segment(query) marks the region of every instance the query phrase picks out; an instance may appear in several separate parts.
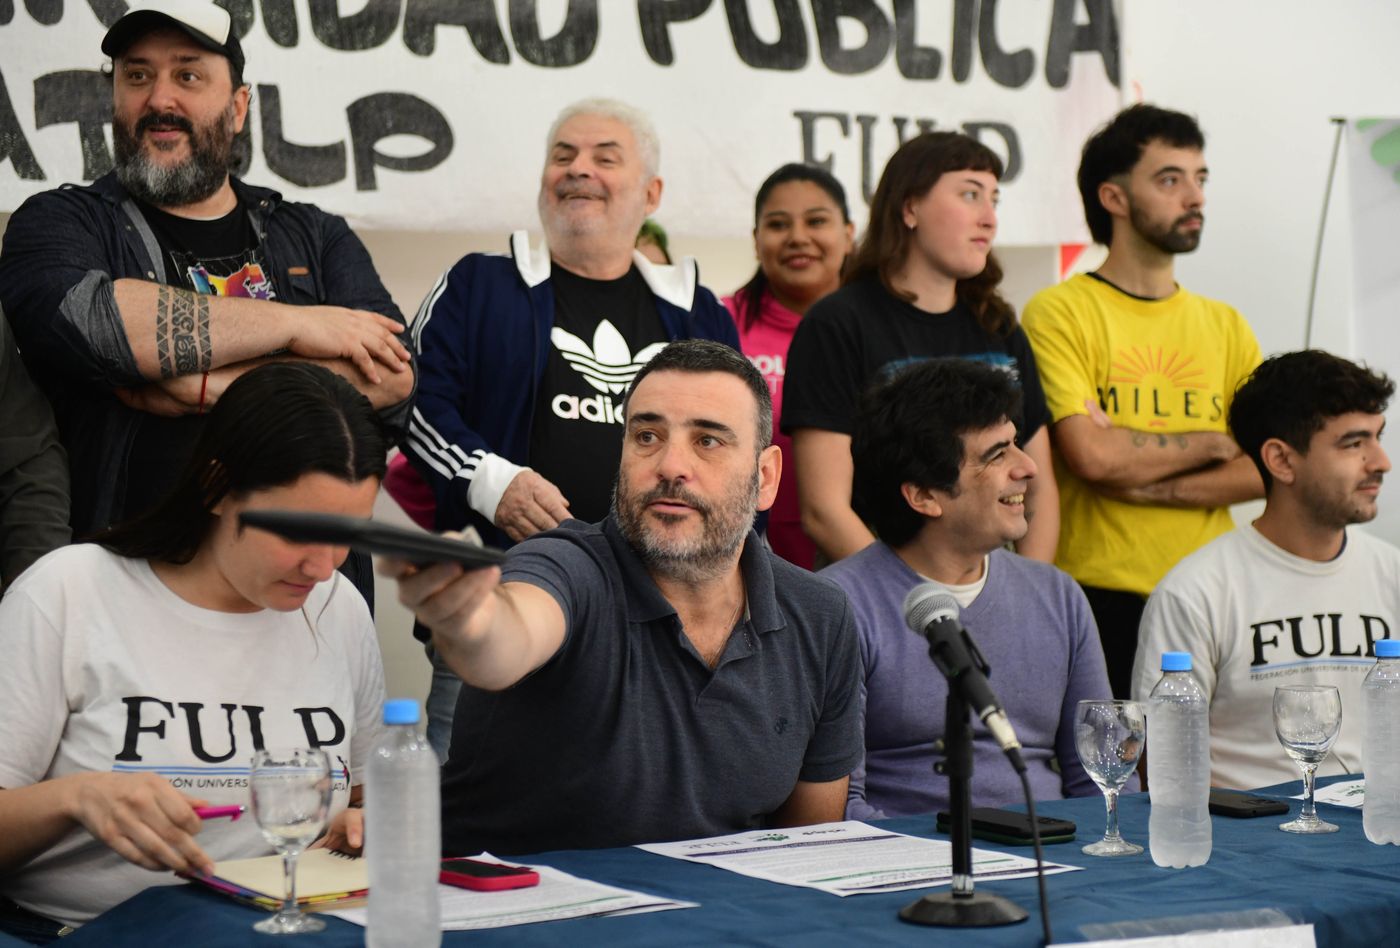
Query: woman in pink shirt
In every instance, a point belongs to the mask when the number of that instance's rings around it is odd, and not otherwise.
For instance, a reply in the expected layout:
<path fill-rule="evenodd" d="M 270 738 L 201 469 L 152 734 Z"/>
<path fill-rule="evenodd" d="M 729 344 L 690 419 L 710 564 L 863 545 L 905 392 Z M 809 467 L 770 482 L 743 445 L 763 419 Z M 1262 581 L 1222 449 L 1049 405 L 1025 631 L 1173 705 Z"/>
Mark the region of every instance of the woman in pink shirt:
<path fill-rule="evenodd" d="M 787 163 L 765 179 L 756 196 L 754 238 L 758 269 L 746 285 L 722 301 L 736 320 L 743 352 L 752 360 L 768 382 L 774 403 L 774 442 L 782 451 L 784 472 L 775 503 L 769 513 L 767 536 L 774 551 L 789 561 L 809 569 L 814 568 L 815 546 L 802 530 L 789 437 L 778 432 L 788 346 L 800 320 L 811 305 L 840 286 L 843 265 L 853 248 L 854 234 L 843 187 L 833 176 L 818 167 Z"/>

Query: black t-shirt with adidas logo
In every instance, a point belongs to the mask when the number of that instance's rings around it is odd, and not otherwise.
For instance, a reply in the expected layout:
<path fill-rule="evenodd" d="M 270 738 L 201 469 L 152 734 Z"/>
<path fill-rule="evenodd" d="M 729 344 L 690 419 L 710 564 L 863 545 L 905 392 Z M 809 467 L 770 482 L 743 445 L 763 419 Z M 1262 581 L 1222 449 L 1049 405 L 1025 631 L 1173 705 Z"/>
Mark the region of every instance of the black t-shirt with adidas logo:
<path fill-rule="evenodd" d="M 612 488 L 620 461 L 623 397 L 636 372 L 669 342 L 650 289 L 636 266 L 616 280 L 594 280 L 576 275 L 555 264 L 551 273 L 556 308 L 548 359 L 536 399 L 529 448 L 529 466 L 558 487 L 570 504 L 571 516 L 587 522 L 601 521 L 610 509 Z"/>

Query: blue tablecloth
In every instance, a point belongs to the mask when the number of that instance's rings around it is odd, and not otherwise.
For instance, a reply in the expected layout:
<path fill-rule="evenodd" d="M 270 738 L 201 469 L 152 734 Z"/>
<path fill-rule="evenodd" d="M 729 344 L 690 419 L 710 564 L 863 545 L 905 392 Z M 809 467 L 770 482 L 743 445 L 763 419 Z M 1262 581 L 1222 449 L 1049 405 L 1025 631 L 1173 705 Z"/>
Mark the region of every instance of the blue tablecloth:
<path fill-rule="evenodd" d="M 1104 936 L 1094 925 L 1140 922 L 1157 928 L 1183 917 L 1275 909 L 1315 926 L 1318 946 L 1400 945 L 1400 847 L 1371 845 L 1363 835 L 1360 810 L 1319 807 L 1342 831 L 1327 836 L 1299 837 L 1276 829 L 1286 817 L 1243 819 L 1214 818 L 1214 849 L 1208 865 L 1192 870 L 1158 869 L 1147 855 L 1106 859 L 1083 856 L 1079 847 L 1100 835 L 1105 817 L 1101 798 L 1085 798 L 1039 804 L 1043 814 L 1075 820 L 1079 827 L 1077 842 L 1046 847 L 1046 859 L 1084 867 L 1086 871 L 1048 877 L 1050 914 L 1057 944 Z M 626 917 L 556 922 L 485 931 L 444 933 L 444 946 L 603 944 L 626 946 L 743 944 L 804 946 L 925 944 L 952 936 L 898 921 L 897 909 L 918 897 L 918 892 L 840 897 L 744 877 L 712 867 L 673 860 L 632 849 L 548 853 L 519 861 L 545 864 L 598 881 L 701 903 L 701 908 Z M 249 928 L 263 914 L 193 887 L 148 889 L 63 940 L 66 946 L 265 946 L 274 942 Z M 1034 879 L 977 884 L 1023 905 L 1032 917 L 1025 923 L 958 936 L 982 946 L 1039 946 L 1041 933 Z M 1148 802 L 1145 794 L 1124 797 L 1120 805 L 1122 831 L 1129 840 L 1147 844 Z M 297 946 L 361 946 L 363 929 L 332 917 L 324 933 L 296 938 Z M 883 822 L 889 829 L 934 837 L 932 818 L 905 818 Z M 1275 795 L 1299 792 L 1298 784 L 1276 788 Z"/>

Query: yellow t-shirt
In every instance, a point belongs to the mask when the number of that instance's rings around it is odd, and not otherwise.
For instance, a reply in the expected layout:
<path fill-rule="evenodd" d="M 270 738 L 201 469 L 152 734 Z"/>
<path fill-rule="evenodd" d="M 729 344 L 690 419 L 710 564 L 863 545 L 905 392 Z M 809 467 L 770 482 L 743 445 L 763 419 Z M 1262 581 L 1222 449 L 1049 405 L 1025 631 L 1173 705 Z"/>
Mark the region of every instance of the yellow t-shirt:
<path fill-rule="evenodd" d="M 1261 360 L 1260 348 L 1248 324 L 1233 307 L 1181 290 L 1163 300 L 1139 300 L 1094 277 L 1079 275 L 1037 294 L 1024 309 L 1023 325 L 1036 357 L 1047 402 L 1054 420 L 1086 413 L 1085 400 L 1094 397 L 1116 425 L 1146 432 L 1167 434 L 1196 431 L 1227 432 L 1228 409 L 1235 391 Z M 1055 468 L 1061 496 L 1061 530 L 1056 563 L 1083 584 L 1147 595 L 1178 560 L 1233 527 L 1227 507 L 1184 509 L 1129 504 L 1106 498 L 1067 469 L 1057 454 Z"/>

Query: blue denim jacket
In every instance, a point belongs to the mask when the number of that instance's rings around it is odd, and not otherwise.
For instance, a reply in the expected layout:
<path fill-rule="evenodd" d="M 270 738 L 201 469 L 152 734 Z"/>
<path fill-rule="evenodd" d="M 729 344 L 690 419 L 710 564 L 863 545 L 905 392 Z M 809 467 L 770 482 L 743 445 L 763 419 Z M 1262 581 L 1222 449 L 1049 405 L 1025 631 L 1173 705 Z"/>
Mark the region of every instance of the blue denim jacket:
<path fill-rule="evenodd" d="M 168 284 L 164 260 L 150 226 L 112 172 L 87 186 L 68 185 L 32 196 L 11 216 L 0 253 L 0 307 L 9 320 L 30 373 L 52 401 L 72 472 L 73 528 L 79 536 L 101 528 L 128 512 L 122 510 L 128 459 L 140 416 L 114 398 L 113 388 L 143 385 L 116 303 L 113 281 L 127 277 Z M 279 193 L 231 179 L 236 194 L 251 216 L 278 301 L 295 305 L 337 305 L 381 313 L 402 322 L 403 318 L 379 279 L 366 249 L 342 219 L 310 205 L 283 201 Z M 402 429 L 412 398 L 380 413 L 391 428 Z"/>

